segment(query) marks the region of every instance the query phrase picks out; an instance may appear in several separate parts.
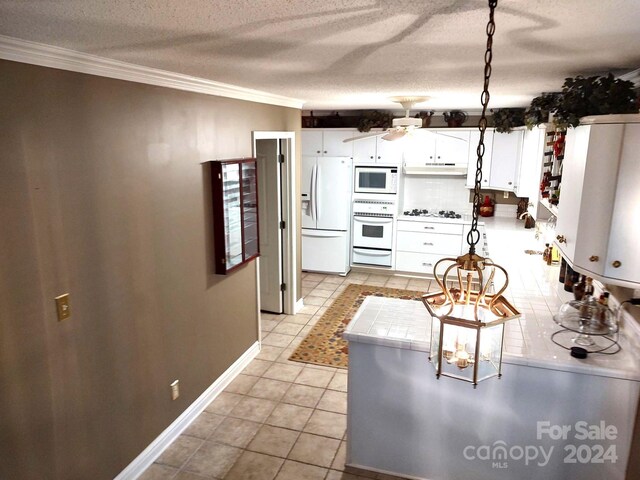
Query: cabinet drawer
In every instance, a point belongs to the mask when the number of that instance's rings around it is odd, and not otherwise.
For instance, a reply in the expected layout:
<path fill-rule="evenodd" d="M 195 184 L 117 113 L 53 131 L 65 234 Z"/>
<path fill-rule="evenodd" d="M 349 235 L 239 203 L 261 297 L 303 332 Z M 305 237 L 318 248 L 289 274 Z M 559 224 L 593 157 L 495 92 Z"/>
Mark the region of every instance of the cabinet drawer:
<path fill-rule="evenodd" d="M 396 270 L 400 271 L 413 272 L 427 274 L 433 274 L 433 269 L 437 261 L 447 256 L 444 255 L 429 254 L 409 252 L 397 252 L 396 257 Z"/>
<path fill-rule="evenodd" d="M 413 221 L 407 221 L 399 220 L 397 223 L 398 231 L 417 232 L 423 232 L 443 234 L 462 234 L 463 230 L 463 224 L 429 222 Z"/>
<path fill-rule="evenodd" d="M 429 253 L 458 256 L 460 253 L 461 243 L 462 239 L 460 235 L 425 233 L 421 232 L 398 232 L 396 250 L 401 251 L 423 253 Z"/>

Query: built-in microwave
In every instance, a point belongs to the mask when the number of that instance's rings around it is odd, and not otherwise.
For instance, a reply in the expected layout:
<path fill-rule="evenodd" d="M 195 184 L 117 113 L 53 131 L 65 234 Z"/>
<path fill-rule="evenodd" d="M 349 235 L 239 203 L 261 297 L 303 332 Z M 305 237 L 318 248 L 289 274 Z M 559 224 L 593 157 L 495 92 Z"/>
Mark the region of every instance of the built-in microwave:
<path fill-rule="evenodd" d="M 355 193 L 372 193 L 393 194 L 397 194 L 398 172 L 398 167 L 394 166 L 366 166 L 356 165 L 354 177 L 355 181 L 354 190 Z"/>

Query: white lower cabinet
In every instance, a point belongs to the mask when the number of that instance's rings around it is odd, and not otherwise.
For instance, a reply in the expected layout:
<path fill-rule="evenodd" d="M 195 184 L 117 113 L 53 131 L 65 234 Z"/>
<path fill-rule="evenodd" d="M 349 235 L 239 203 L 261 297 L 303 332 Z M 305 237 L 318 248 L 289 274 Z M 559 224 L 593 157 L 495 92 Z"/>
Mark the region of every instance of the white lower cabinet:
<path fill-rule="evenodd" d="M 399 220 L 398 224 L 396 244 L 396 270 L 410 272 L 428 274 L 433 273 L 434 265 L 441 259 L 447 257 L 457 257 L 460 253 L 460 248 L 463 232 L 463 224 L 441 223 L 429 221 L 407 221 Z"/>

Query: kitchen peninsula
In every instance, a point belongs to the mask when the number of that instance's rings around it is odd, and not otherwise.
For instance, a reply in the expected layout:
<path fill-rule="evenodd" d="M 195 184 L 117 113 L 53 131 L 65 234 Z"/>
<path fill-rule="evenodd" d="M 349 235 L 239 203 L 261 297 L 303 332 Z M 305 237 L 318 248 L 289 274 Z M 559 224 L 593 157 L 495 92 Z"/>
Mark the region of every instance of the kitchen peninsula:
<path fill-rule="evenodd" d="M 636 341 L 630 329 L 619 336 L 623 351 L 615 355 L 591 355 L 585 360 L 572 359 L 567 351 L 550 342 L 550 334 L 559 329 L 552 316 L 570 296 L 559 287 L 556 267 L 549 267 L 536 255 L 526 255 L 523 250 L 538 245 L 532 231 L 523 229 L 521 221 L 504 218 L 493 218 L 486 221 L 488 243 L 494 260 L 506 267 L 512 277 L 507 296 L 524 315 L 506 324 L 503 376 L 482 382 L 474 389 L 470 384 L 447 378 L 436 379 L 435 370 L 428 360 L 431 319 L 422 303 L 405 300 L 369 297 L 344 333 L 350 344 L 348 422 L 349 446 L 347 463 L 353 466 L 418 479 L 531 479 L 535 478 L 590 479 L 624 479 L 631 447 L 638 448 L 638 439 L 633 437 L 640 387 L 640 358 Z"/>

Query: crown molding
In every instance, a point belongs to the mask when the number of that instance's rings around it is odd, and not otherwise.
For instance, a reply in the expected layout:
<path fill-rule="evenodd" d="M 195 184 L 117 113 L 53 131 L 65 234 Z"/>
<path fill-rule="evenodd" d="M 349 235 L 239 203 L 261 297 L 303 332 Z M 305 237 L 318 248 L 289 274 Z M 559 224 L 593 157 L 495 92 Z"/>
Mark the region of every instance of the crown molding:
<path fill-rule="evenodd" d="M 196 77 L 128 63 L 67 49 L 6 36 L 0 34 L 0 59 L 8 60 L 76 72 L 182 90 L 199 93 L 280 106 L 301 109 L 304 102 L 300 100 Z"/>

